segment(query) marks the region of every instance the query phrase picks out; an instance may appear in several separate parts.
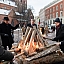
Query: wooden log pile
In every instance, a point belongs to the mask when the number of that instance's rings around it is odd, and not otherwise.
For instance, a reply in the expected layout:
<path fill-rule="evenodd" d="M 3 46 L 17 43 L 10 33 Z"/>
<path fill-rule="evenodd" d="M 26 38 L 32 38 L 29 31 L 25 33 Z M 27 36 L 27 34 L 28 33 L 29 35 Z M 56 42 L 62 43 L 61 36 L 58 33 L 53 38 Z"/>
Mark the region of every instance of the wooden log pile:
<path fill-rule="evenodd" d="M 30 28 L 28 26 L 25 34 L 24 39 L 19 42 L 19 46 L 18 47 L 20 46 L 21 50 L 24 50 L 30 55 L 36 51 L 37 47 L 43 49 L 41 48 L 44 48 L 44 42 L 41 36 L 40 35 L 39 31 L 36 29 Z M 27 32 L 28 32 L 28 33 L 27 34 Z M 38 46 L 39 46 L 40 47 L 38 47 Z"/>
<path fill-rule="evenodd" d="M 22 60 L 22 64 L 46 64 L 47 63 L 47 64 L 50 64 L 53 63 L 56 58 L 55 58 L 56 55 L 59 57 L 60 57 L 60 55 L 57 55 L 58 53 L 55 52 L 60 49 L 59 46 L 56 46 L 57 45 L 52 43 L 50 46 L 48 43 L 42 36 L 40 33 L 38 29 L 34 29 L 29 27 L 26 29 L 26 32 L 24 36 L 24 39 L 20 41 L 17 47 L 18 49 L 8 50 L 12 52 L 14 52 L 16 50 L 16 52 L 15 52 L 17 55 L 15 55 L 15 58 L 18 58 L 18 60 Z M 53 57 L 54 59 L 53 61 L 51 61 Z M 18 52 L 20 48 L 20 52 Z M 64 58 L 64 55 L 63 55 L 63 58 Z M 51 62 L 49 62 L 50 60 Z M 20 64 L 21 64 L 21 61 Z M 49 58 L 49 57 L 51 57 Z M 55 56 L 54 55 L 55 55 Z M 44 58 L 45 58 L 45 59 Z M 51 59 L 50 58 L 51 58 Z M 63 59 L 62 59 L 63 60 Z"/>

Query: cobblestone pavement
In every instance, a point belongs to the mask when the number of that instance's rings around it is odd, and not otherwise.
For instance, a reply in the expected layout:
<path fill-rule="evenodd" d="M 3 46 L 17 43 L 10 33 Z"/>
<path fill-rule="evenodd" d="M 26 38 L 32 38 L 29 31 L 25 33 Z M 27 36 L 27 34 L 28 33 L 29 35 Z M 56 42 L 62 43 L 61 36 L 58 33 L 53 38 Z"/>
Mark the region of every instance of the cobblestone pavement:
<path fill-rule="evenodd" d="M 14 30 L 14 43 L 18 43 L 21 39 L 22 35 L 22 33 L 21 29 L 18 29 Z"/>

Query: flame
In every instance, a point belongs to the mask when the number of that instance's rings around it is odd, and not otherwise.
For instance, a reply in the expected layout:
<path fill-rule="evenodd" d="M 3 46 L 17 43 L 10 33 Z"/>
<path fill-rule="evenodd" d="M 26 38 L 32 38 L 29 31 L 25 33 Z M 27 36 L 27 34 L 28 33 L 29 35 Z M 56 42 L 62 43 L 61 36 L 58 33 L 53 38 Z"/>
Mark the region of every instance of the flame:
<path fill-rule="evenodd" d="M 19 43 L 18 48 L 22 50 L 20 51 L 24 51 L 24 50 L 29 54 L 33 53 L 34 52 L 40 48 L 38 47 L 42 47 L 42 43 L 41 45 L 40 42 L 34 42 L 34 38 L 32 41 L 33 42 L 28 42 L 25 44 L 22 42 L 23 43 Z"/>
<path fill-rule="evenodd" d="M 29 47 L 29 43 L 27 42 L 26 46 L 25 44 L 26 48 L 25 46 L 25 51 L 27 51 L 28 53 Z"/>
<path fill-rule="evenodd" d="M 32 44 L 35 49 L 38 49 L 39 47 L 38 42 L 34 42 L 34 41 L 33 39 Z M 35 45 L 35 43 L 36 43 L 36 44 Z"/>
<path fill-rule="evenodd" d="M 21 48 L 20 43 L 18 47 L 20 50 Z"/>
<path fill-rule="evenodd" d="M 36 49 L 40 48 L 39 47 L 38 43 L 37 41 Z"/>

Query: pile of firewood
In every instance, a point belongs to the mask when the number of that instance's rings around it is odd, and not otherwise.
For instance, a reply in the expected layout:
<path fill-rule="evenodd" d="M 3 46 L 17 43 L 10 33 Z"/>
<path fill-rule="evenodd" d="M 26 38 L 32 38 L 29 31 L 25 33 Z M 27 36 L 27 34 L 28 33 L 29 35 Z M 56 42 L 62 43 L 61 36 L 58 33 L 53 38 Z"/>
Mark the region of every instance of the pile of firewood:
<path fill-rule="evenodd" d="M 59 46 L 56 46 L 56 44 L 53 43 L 52 44 L 48 44 L 48 42 L 43 38 L 40 32 L 39 29 L 34 29 L 29 27 L 28 26 L 25 33 L 25 35 L 24 34 L 22 40 L 18 43 L 17 47 L 12 47 L 12 49 L 11 50 L 9 50 L 10 52 L 14 52 L 15 58 L 18 58 L 19 60 L 22 60 L 23 64 L 28 64 L 28 62 L 35 60 L 35 59 L 39 59 L 39 58 L 46 57 L 47 55 L 53 54 L 54 52 L 56 52 L 57 50 L 59 50 Z M 33 62 L 33 63 L 31 63 L 31 64 L 37 64 Z M 18 63 L 18 64 L 20 64 Z M 30 63 L 29 64 L 30 64 Z"/>

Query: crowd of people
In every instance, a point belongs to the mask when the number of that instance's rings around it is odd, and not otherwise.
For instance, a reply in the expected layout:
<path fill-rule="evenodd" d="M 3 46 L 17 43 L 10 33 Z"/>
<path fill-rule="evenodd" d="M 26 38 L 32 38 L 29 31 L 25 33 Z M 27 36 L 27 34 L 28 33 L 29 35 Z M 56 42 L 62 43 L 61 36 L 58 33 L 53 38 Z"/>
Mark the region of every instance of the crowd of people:
<path fill-rule="evenodd" d="M 8 61 L 12 61 L 14 58 L 14 56 L 11 52 L 7 51 L 7 46 L 8 46 L 10 50 L 12 46 L 12 45 L 14 42 L 13 38 L 11 34 L 11 30 L 14 30 L 18 28 L 19 26 L 19 24 L 18 24 L 14 27 L 10 24 L 9 23 L 9 18 L 8 17 L 4 17 L 3 20 L 3 21 L 0 25 L 0 61 L 3 60 Z M 32 28 L 33 28 L 34 25 L 37 29 L 37 26 L 34 22 L 36 21 L 33 19 L 31 19 L 31 23 L 26 25 Z"/>
<path fill-rule="evenodd" d="M 7 46 L 8 46 L 10 50 L 12 46 L 12 45 L 14 42 L 13 38 L 11 34 L 11 30 L 14 30 L 18 28 L 19 27 L 19 23 L 14 27 L 10 24 L 9 23 L 9 18 L 8 17 L 4 17 L 3 20 L 3 21 L 0 25 L 0 61 L 3 60 L 8 61 L 12 61 L 14 57 L 14 56 L 11 52 L 7 51 Z M 62 24 L 59 18 L 56 18 L 54 21 L 54 22 L 56 26 L 56 37 L 52 39 L 52 41 L 56 41 L 60 43 L 56 43 L 56 45 L 59 45 L 61 50 L 64 52 L 64 24 Z M 30 23 L 26 25 L 32 28 L 35 27 L 37 30 L 37 24 L 35 24 L 35 20 L 33 19 L 31 19 L 31 23 Z M 26 28 L 23 33 L 24 35 L 25 33 Z M 23 29 L 25 27 L 24 25 Z"/>

